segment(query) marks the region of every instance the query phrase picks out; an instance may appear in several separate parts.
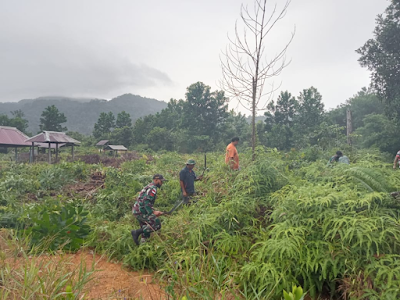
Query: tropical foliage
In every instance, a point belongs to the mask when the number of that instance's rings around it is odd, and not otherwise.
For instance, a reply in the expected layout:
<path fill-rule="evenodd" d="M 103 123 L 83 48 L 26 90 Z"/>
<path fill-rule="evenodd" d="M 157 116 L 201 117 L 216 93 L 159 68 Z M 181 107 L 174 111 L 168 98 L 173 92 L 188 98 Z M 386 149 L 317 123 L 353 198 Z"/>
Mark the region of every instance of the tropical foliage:
<path fill-rule="evenodd" d="M 325 167 L 331 153 L 312 148 L 284 153 L 258 146 L 256 160 L 251 162 L 251 150 L 241 154 L 241 168 L 240 172 L 229 171 L 223 162 L 221 153 L 207 154 L 208 171 L 204 180 L 197 183 L 198 195 L 192 205 L 183 207 L 169 217 L 162 217 L 162 231 L 153 234 L 149 242 L 138 247 L 132 241 L 130 230 L 139 227 L 131 214 L 131 206 L 138 191 L 150 181 L 153 173 L 160 172 L 171 180 L 161 188 L 156 204 L 159 210 L 169 210 L 180 197 L 178 172 L 188 157 L 171 152 L 124 162 L 119 168 L 78 162 L 53 165 L 12 165 L 2 168 L 0 173 L 1 227 L 18 229 L 19 239 L 25 239 L 30 251 L 76 250 L 85 245 L 116 260 L 135 270 L 149 269 L 156 271 L 167 292 L 174 298 L 185 296 L 189 299 L 215 299 L 216 295 L 225 299 L 234 295 L 239 299 L 282 299 L 298 299 L 296 286 L 301 286 L 306 293 L 316 300 L 319 295 L 344 296 L 351 299 L 395 299 L 399 297 L 400 271 L 398 251 L 400 244 L 399 219 L 400 203 L 389 194 L 399 189 L 400 173 L 393 171 L 387 157 L 374 150 L 351 150 L 347 154 L 353 164 Z M 95 175 L 105 180 L 100 185 L 82 193 L 76 186 L 89 185 Z M 195 170 L 202 172 L 202 155 L 196 154 L 197 166 Z"/>
<path fill-rule="evenodd" d="M 6 126 L 15 127 L 19 130 L 25 133 L 27 133 L 26 131 L 28 126 L 28 122 L 25 118 L 24 114 L 21 110 L 11 111 L 12 117 L 10 117 L 4 114 L 0 114 L 0 126 Z"/>
<path fill-rule="evenodd" d="M 400 76 L 398 71 L 398 67 L 400 62 L 399 54 L 400 30 L 400 20 L 399 16 L 400 10 L 400 2 L 397 0 L 391 0 L 389 5 L 383 14 L 378 15 L 376 19 L 376 26 L 374 32 L 374 37 L 370 39 L 361 47 L 357 51 L 360 56 L 359 61 L 362 67 L 366 67 L 370 70 L 372 74 L 371 78 L 372 80 L 371 84 L 378 96 L 384 103 L 388 115 L 394 118 L 399 118 L 400 114 L 400 89 L 399 82 Z"/>
<path fill-rule="evenodd" d="M 67 130 L 67 128 L 62 126 L 61 124 L 67 122 L 67 118 L 65 117 L 64 113 L 61 113 L 55 105 L 51 105 L 51 106 L 46 107 L 44 111 L 42 113 L 40 120 L 40 124 L 39 126 L 40 130 L 54 131 L 58 131 L 58 132 Z"/>

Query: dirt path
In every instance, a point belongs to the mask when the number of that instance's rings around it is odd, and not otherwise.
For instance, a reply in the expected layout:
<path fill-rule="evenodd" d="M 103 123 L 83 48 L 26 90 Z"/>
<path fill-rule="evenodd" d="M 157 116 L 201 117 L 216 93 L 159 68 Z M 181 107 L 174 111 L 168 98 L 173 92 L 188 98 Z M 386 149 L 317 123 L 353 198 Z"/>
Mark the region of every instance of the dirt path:
<path fill-rule="evenodd" d="M 48 286 L 45 292 L 51 291 L 61 278 L 76 278 L 81 271 L 88 272 L 93 272 L 90 276 L 91 280 L 85 285 L 79 299 L 92 300 L 109 300 L 113 299 L 136 300 L 159 300 L 168 299 L 162 287 L 154 281 L 151 273 L 145 272 L 131 272 L 124 268 L 121 263 L 114 263 L 107 260 L 107 257 L 99 255 L 87 250 L 78 252 L 74 254 L 66 254 L 61 252 L 55 255 L 50 255 L 46 253 L 36 256 L 27 255 L 17 243 L 7 242 L 7 239 L 1 238 L 3 235 L 7 235 L 7 230 L 0 230 L 0 268 L 8 269 L 4 285 L 0 286 L 0 295 L 2 287 L 9 291 L 14 297 L 6 299 L 21 299 L 20 291 L 21 283 L 25 290 L 36 290 L 35 287 L 25 287 L 23 282 L 25 274 L 31 276 L 40 276 L 43 284 Z M 35 285 L 38 280 L 33 280 Z"/>
<path fill-rule="evenodd" d="M 79 252 L 76 254 L 71 254 L 67 255 L 68 260 L 71 259 L 71 263 L 77 266 L 82 262 L 85 262 L 88 270 L 92 268 L 93 260 L 95 263 L 95 271 L 93 275 L 93 280 L 88 283 L 85 290 L 86 295 L 84 299 L 94 299 L 98 300 L 113 299 L 125 299 L 156 300 L 167 299 L 167 298 L 161 287 L 155 283 L 152 283 L 152 275 L 145 272 L 130 272 L 123 268 L 121 264 L 117 263 L 108 262 L 106 257 L 98 255 L 94 255 L 87 252 Z"/>

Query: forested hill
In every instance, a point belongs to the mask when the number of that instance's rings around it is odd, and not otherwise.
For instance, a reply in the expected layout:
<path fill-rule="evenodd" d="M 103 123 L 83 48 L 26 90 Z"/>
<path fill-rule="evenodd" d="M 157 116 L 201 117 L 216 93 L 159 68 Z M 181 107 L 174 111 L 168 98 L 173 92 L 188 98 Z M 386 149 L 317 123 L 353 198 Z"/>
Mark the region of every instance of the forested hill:
<path fill-rule="evenodd" d="M 167 103 L 159 100 L 141 97 L 141 96 L 129 94 L 124 94 L 109 101 L 102 99 L 87 99 L 59 97 L 42 97 L 34 99 L 23 100 L 14 103 L 12 102 L 0 103 L 0 114 L 6 114 L 11 116 L 11 111 L 20 110 L 25 114 L 25 118 L 29 121 L 28 131 L 34 134 L 39 131 L 40 117 L 43 111 L 47 106 L 54 105 L 58 108 L 60 112 L 65 114 L 67 121 L 63 126 L 67 127 L 69 131 L 76 131 L 85 134 L 91 134 L 101 112 L 113 112 L 115 116 L 122 111 L 129 113 L 133 122 L 140 117 L 158 112 L 167 107 Z"/>

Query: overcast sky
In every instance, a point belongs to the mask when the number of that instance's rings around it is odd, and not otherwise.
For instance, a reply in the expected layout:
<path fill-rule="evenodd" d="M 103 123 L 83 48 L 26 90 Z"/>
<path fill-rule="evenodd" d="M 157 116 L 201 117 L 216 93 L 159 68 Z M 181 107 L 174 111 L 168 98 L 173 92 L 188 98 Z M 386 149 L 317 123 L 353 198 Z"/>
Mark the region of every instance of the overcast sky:
<path fill-rule="evenodd" d="M 239 15 L 241 3 L 252 4 L 252 0 L 157 0 L 150 1 L 124 0 L 70 0 L 66 1 L 46 0 L 0 0 L 0 101 L 5 102 L 51 95 L 82 97 L 112 98 L 125 93 L 130 93 L 166 101 L 172 98 L 184 98 L 187 86 L 200 80 L 216 90 L 221 76 L 220 55 L 228 43 L 227 34 L 232 34 Z M 292 62 L 274 82 L 297 96 L 301 90 L 313 86 L 319 90 L 327 108 L 335 107 L 369 84 L 369 72 L 358 65 L 356 50 L 372 37 L 376 15 L 383 12 L 390 2 L 386 0 L 292 0 L 286 16 L 276 28 L 266 46 L 272 55 L 296 27 L 296 35 L 286 55 Z M 286 0 L 268 0 L 272 4 L 282 5 Z M 232 102 L 231 108 L 238 107 Z"/>

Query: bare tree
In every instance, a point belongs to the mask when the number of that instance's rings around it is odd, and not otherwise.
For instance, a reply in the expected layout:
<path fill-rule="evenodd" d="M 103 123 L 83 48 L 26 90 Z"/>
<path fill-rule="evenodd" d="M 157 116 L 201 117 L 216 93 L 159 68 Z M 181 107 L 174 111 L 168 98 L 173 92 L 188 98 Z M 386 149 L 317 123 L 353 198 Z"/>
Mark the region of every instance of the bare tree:
<path fill-rule="evenodd" d="M 281 10 L 278 10 L 276 3 L 270 13 L 267 12 L 267 0 L 255 0 L 253 10 L 249 11 L 248 7 L 242 4 L 241 8 L 240 19 L 243 24 L 243 31 L 238 28 L 238 20 L 235 24 L 235 38 L 231 39 L 228 35 L 229 43 L 225 51 L 220 58 L 222 66 L 223 79 L 220 84 L 222 89 L 224 89 L 231 98 L 236 98 L 243 107 L 251 112 L 252 116 L 252 143 L 253 161 L 255 157 L 256 133 L 255 118 L 257 111 L 266 110 L 267 104 L 277 89 L 271 83 L 271 88 L 267 91 L 264 90 L 264 86 L 267 80 L 279 75 L 284 68 L 289 64 L 286 61 L 286 52 L 294 36 L 294 30 L 288 41 L 283 48 L 272 57 L 268 57 L 265 50 L 267 42 L 267 37 L 278 21 L 284 17 L 291 0 L 287 1 Z M 262 104 L 261 100 L 267 98 Z"/>

